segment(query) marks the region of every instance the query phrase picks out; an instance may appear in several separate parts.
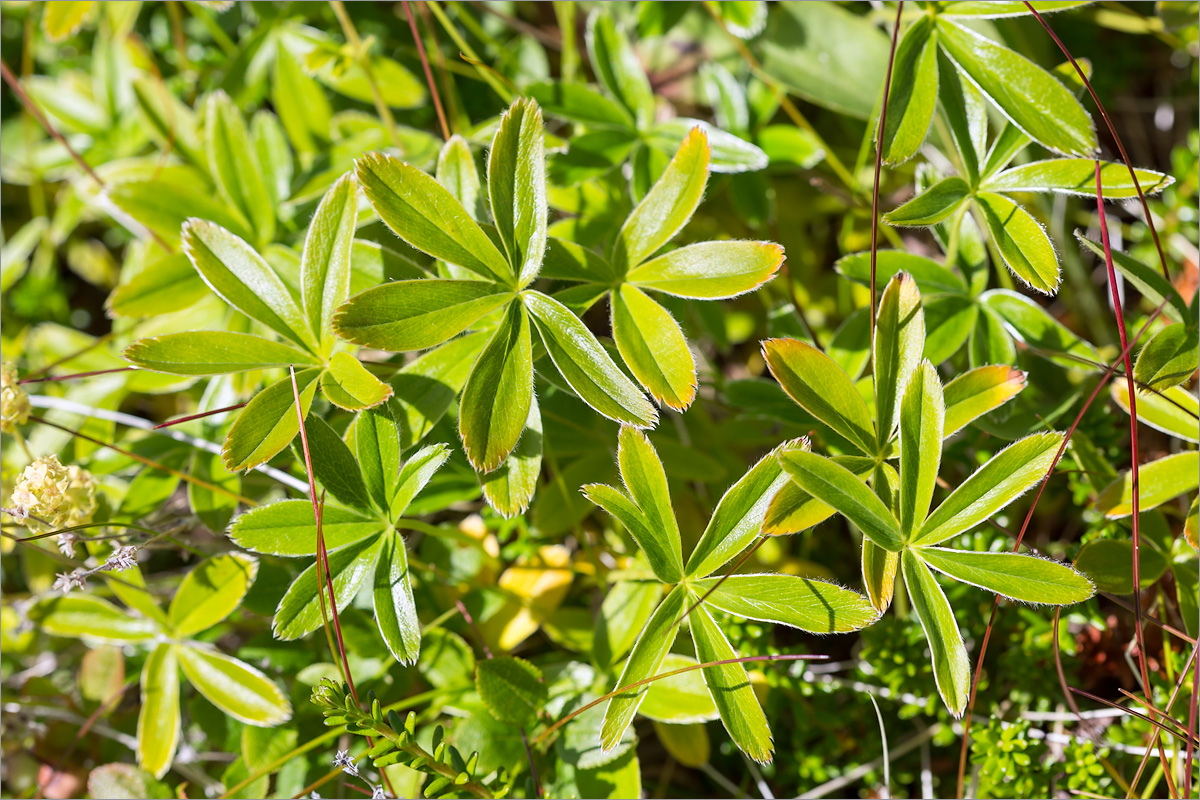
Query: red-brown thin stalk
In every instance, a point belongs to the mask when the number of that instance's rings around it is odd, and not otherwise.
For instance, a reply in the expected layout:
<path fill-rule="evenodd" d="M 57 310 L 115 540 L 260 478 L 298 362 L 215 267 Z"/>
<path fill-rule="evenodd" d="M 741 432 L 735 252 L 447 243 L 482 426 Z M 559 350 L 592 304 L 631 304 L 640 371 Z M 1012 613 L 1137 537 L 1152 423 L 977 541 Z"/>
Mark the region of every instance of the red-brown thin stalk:
<path fill-rule="evenodd" d="M 1185 662 L 1178 680 L 1166 705 L 1168 712 L 1174 704 L 1185 681 L 1189 666 L 1193 666 L 1200 672 L 1200 665 L 1195 664 L 1200 648 L 1194 645 L 1191 654 Z M 1133 781 L 1129 785 L 1128 796 L 1132 797 L 1135 789 L 1140 780 L 1149 759 L 1151 748 L 1147 747 Z M 1160 757 L 1164 766 L 1164 774 L 1166 771 L 1166 759 L 1159 740 Z M 1196 695 L 1192 695 L 1191 712 L 1195 713 L 1196 703 Z M 1192 732 L 1189 732 L 1188 744 L 1189 748 L 1192 743 Z M 1183 796 L 1188 797 L 1189 793 L 1185 792 Z M 1154 736 L 1158 739 L 1157 732 Z"/>
<path fill-rule="evenodd" d="M 1185 734 L 1160 722 L 1150 715 L 1137 710 L 1106 699 L 1075 687 L 1070 687 L 1071 692 L 1087 698 L 1093 701 L 1130 714 L 1143 720 L 1161 732 L 1165 732 L 1183 740 Z"/>
<path fill-rule="evenodd" d="M 243 402 L 237 404 L 194 414 L 170 420 L 166 422 L 155 425 L 153 429 L 156 430 L 173 426 L 222 413 L 242 408 L 248 404 Z"/>
<path fill-rule="evenodd" d="M 1071 693 L 1064 671 L 1059 643 L 1059 633 L 1060 621 L 1062 606 L 1057 606 L 1054 611 L 1053 628 L 1055 665 L 1057 676 L 1065 699 L 1069 707 L 1079 720 L 1083 721 L 1079 707 Z"/>
<path fill-rule="evenodd" d="M 20 384 L 65 381 L 97 376 L 131 371 L 135 371 L 138 368 L 131 366 L 115 368 L 100 370 L 57 376 L 49 376 L 39 377 L 27 376 L 17 382 Z"/>
<path fill-rule="evenodd" d="M 1131 441 L 1132 559 L 1133 599 L 1135 619 L 1135 636 L 1139 650 L 1138 661 L 1146 700 L 1150 702 L 1151 689 L 1147 670 L 1143 628 L 1140 609 L 1141 593 L 1139 555 L 1140 535 L 1140 458 L 1135 383 L 1127 379 Z M 1100 162 L 1096 159 L 1095 166 L 1096 192 L 1101 234 L 1110 289 L 1123 357 L 1126 375 L 1133 376 L 1133 371 L 1122 307 L 1112 255 L 1103 196 Z"/>
<path fill-rule="evenodd" d="M 1107 369 L 1069 427 L 1033 498 L 1013 547 L 1014 552 L 1018 551 L 1049 480 L 1063 456 L 1071 438 L 1087 412 L 1118 367 L 1162 312 L 1168 301 L 1164 299 L 1148 318 L 1131 342 L 1124 346 L 1122 353 Z M 1000 602 L 1000 595 L 996 594 L 976 662 L 966 714 L 963 719 L 963 741 L 961 749 L 958 775 L 957 796 L 963 797 L 966 759 L 969 749 L 970 729 L 982 666 L 987 650 Z"/>
<path fill-rule="evenodd" d="M 418 27 L 410 7 L 408 0 L 402 0 L 402 6 L 408 21 L 419 55 L 444 139 L 448 140 L 451 135 L 440 97 Z"/>
<path fill-rule="evenodd" d="M 1025 5 L 1046 31 L 1069 61 L 1084 84 L 1104 121 L 1128 170 L 1136 190 L 1159 257 L 1162 273 L 1169 281 L 1170 277 L 1164 252 L 1146 198 L 1124 146 L 1106 110 L 1085 74 L 1073 56 L 1030 1 L 1025 0 Z"/>
<path fill-rule="evenodd" d="M 876 282 L 879 219 L 879 193 L 882 164 L 882 149 L 891 82 L 904 0 L 900 0 L 897 6 L 896 15 L 892 33 L 890 50 L 877 129 L 872 198 L 872 218 L 870 252 L 870 340 L 873 353 L 875 344 L 877 291 Z"/>
<path fill-rule="evenodd" d="M 96 174 L 92 168 L 70 144 L 62 134 L 55 129 L 25 91 L 6 63 L 0 58 L 0 74 L 25 108 L 29 111 L 48 134 L 64 147 L 75 162 L 102 188 L 106 187 L 105 182 Z"/>
<path fill-rule="evenodd" d="M 324 589 L 328 590 L 337 643 L 337 655 L 340 657 L 342 672 L 355 703 L 359 704 L 356 688 L 350 671 L 336 603 L 336 598 L 330 573 L 328 556 L 323 531 L 323 495 L 319 497 L 316 489 L 311 454 L 306 431 L 304 413 L 296 380 L 294 367 L 288 367 L 296 405 L 300 436 L 310 490 L 310 497 L 313 507 L 317 541 L 317 558 L 325 574 L 326 587 L 322 587 L 318 579 L 318 595 L 321 600 L 324 617 Z"/>

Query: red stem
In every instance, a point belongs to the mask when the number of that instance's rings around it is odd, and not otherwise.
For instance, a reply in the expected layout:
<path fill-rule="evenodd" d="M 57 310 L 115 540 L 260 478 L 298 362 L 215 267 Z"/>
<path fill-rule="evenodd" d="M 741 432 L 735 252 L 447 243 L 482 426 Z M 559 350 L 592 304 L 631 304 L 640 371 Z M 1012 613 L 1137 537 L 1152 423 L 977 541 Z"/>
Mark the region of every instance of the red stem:
<path fill-rule="evenodd" d="M 248 404 L 244 402 L 229 406 L 199 413 L 170 420 L 166 422 L 155 425 L 153 429 L 156 430 L 173 426 L 222 413 L 242 408 Z"/>
<path fill-rule="evenodd" d="M 444 140 L 448 140 L 451 136 L 437 87 L 434 80 L 422 39 L 419 32 L 417 24 L 411 10 L 408 0 L 402 0 L 402 6 L 410 26 L 423 68 L 442 132 Z"/>
<path fill-rule="evenodd" d="M 28 376 L 18 381 L 20 385 L 31 383 L 64 381 L 124 372 L 137 370 L 137 368 L 132 366 L 115 368 L 56 376 L 34 377 Z"/>
<path fill-rule="evenodd" d="M 1166 258 L 1145 196 L 1124 146 L 1106 110 L 1085 74 L 1073 56 L 1029 0 L 1025 0 L 1025 5 L 1054 41 L 1073 67 L 1091 96 L 1110 133 L 1134 183 L 1145 217 L 1146 222 L 1151 232 L 1158 254 L 1163 275 L 1170 281 Z"/>

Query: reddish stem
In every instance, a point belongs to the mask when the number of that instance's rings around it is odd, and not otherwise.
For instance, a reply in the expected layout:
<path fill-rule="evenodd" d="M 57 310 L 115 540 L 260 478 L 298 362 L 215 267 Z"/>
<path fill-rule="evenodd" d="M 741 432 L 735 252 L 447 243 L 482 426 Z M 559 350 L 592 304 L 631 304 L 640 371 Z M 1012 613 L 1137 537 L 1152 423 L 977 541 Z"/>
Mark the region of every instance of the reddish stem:
<path fill-rule="evenodd" d="M 1026 6 L 1061 50 L 1073 67 L 1091 96 L 1110 133 L 1134 183 L 1145 217 L 1146 222 L 1151 232 L 1158 254 L 1163 275 L 1170 281 L 1166 258 L 1146 198 L 1124 146 L 1106 110 L 1084 72 L 1073 56 L 1030 1 L 1025 0 Z"/>
<path fill-rule="evenodd" d="M 132 371 L 136 371 L 137 367 L 127 366 L 125 367 L 115 368 L 56 376 L 32 377 L 28 376 L 18 381 L 19 384 L 65 381 L 110 374 Z"/>
<path fill-rule="evenodd" d="M 434 80 L 429 62 L 417 24 L 411 10 L 408 0 L 402 0 L 402 6 L 408 21 L 420 58 L 442 132 L 444 140 L 448 140 L 451 136 L 437 87 Z"/>
<path fill-rule="evenodd" d="M 198 413 L 174 419 L 168 421 L 154 426 L 154 430 L 165 428 L 204 418 L 226 412 L 239 409 L 244 407 L 248 404 L 244 402 L 225 407 Z"/>

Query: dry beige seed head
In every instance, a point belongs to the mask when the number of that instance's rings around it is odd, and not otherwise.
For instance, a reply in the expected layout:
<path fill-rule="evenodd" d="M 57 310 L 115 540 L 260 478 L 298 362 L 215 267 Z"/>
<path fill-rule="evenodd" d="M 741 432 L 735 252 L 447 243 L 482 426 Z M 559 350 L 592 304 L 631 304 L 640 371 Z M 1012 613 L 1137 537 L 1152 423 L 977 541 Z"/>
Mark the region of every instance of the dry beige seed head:
<path fill-rule="evenodd" d="M 3 364 L 0 368 L 0 429 L 5 433 L 13 434 L 18 426 L 27 423 L 31 408 L 28 396 L 19 384 L 17 370 L 10 364 Z"/>
<path fill-rule="evenodd" d="M 10 499 L 12 506 L 30 516 L 25 525 L 38 533 L 89 523 L 97 507 L 94 481 L 90 473 L 76 466 L 63 466 L 55 454 L 40 458 L 26 467 Z"/>

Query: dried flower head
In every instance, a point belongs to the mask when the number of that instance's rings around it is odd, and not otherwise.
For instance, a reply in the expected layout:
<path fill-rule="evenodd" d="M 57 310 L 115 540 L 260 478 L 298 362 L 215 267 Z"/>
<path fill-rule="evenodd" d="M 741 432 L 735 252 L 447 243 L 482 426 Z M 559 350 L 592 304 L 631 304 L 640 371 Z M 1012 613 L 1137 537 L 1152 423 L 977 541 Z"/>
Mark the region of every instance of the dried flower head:
<path fill-rule="evenodd" d="M 58 573 L 52 587 L 55 590 L 61 591 L 65 594 L 76 588 L 83 590 L 87 588 L 86 580 L 88 573 L 78 571 L 68 573 Z"/>
<path fill-rule="evenodd" d="M 90 522 L 97 507 L 94 482 L 90 473 L 76 466 L 63 466 L 55 455 L 41 457 L 26 467 L 11 497 L 10 503 L 30 518 L 25 523 L 30 529 L 40 533 Z"/>
<path fill-rule="evenodd" d="M 25 424 L 28 419 L 31 407 L 28 396 L 19 384 L 17 370 L 10 364 L 2 364 L 0 368 L 0 431 L 11 434 L 15 432 L 17 426 Z"/>
<path fill-rule="evenodd" d="M 358 768 L 353 757 L 351 757 L 348 750 L 338 750 L 332 762 L 333 766 L 341 768 L 344 773 L 357 777 L 359 774 Z"/>
<path fill-rule="evenodd" d="M 102 571 L 121 571 L 129 569 L 137 564 L 137 548 L 133 546 L 120 546 L 113 552 L 99 569 Z"/>

